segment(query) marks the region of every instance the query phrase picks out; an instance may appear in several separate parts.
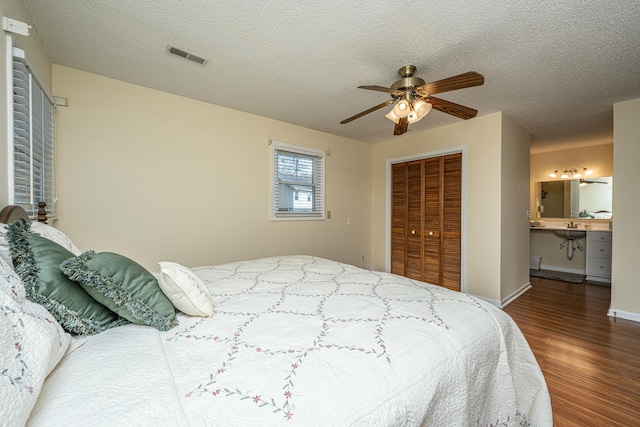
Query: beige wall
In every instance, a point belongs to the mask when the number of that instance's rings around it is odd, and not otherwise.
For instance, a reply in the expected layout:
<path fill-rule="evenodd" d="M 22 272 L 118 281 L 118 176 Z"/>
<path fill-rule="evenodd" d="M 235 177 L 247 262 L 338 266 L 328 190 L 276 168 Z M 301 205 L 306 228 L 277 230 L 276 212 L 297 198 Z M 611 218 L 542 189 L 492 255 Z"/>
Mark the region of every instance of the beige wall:
<path fill-rule="evenodd" d="M 502 144 L 503 133 L 516 142 L 526 136 L 525 150 L 528 154 L 528 134 L 501 113 L 373 145 L 333 136 L 59 66 L 54 66 L 54 86 L 56 93 L 69 99 L 69 107 L 59 109 L 57 119 L 59 203 L 59 227 L 73 237 L 81 249 L 122 252 L 154 270 L 156 261 L 171 260 L 193 266 L 288 253 L 308 253 L 376 269 L 385 269 L 386 160 L 394 157 L 466 145 L 467 174 L 466 185 L 466 260 L 467 292 L 500 302 L 508 290 L 522 286 L 528 280 L 520 272 L 528 261 L 528 253 L 515 262 L 512 248 L 523 243 L 505 241 L 501 228 L 512 221 L 523 222 L 527 194 L 515 221 L 510 212 L 501 216 L 502 186 L 512 182 L 501 172 L 503 156 L 509 157 L 508 165 L 522 163 L 513 147 Z M 268 181 L 269 155 L 268 139 L 332 151 L 327 158 L 327 209 L 332 211 L 331 221 L 273 222 L 268 221 L 269 186 Z M 513 259 L 501 259 L 507 246 Z M 243 159 L 239 165 L 232 164 L 232 159 Z M 509 284 L 501 288 L 502 275 Z"/>
<path fill-rule="evenodd" d="M 640 98 L 629 101 L 614 104 L 614 165 L 615 169 L 614 182 L 614 206 L 612 268 L 612 294 L 610 315 L 616 312 L 640 322 L 640 287 L 638 263 L 640 232 L 638 225 L 638 212 L 640 212 L 640 176 L 637 172 L 640 159 Z"/>
<path fill-rule="evenodd" d="M 321 256 L 365 267 L 371 258 L 371 145 L 236 111 L 60 66 L 53 66 L 55 92 L 69 99 L 69 107 L 57 109 L 58 214 L 58 227 L 69 234 L 82 250 L 114 251 L 131 257 L 153 271 L 158 261 L 170 260 L 191 266 L 214 264 L 257 257 L 300 253 Z M 332 211 L 332 219 L 321 221 L 269 222 L 269 139 L 319 149 L 332 151 L 326 158 L 326 209 Z M 352 218 L 352 224 L 347 226 L 347 218 Z"/>
<path fill-rule="evenodd" d="M 466 291 L 498 303 L 502 300 L 501 278 L 503 267 L 509 270 L 515 266 L 503 266 L 502 250 L 513 250 L 512 244 L 519 247 L 515 251 L 528 252 L 528 242 L 502 242 L 502 221 L 523 223 L 522 219 L 506 218 L 501 215 L 503 175 L 501 170 L 503 123 L 509 121 L 506 131 L 514 142 L 526 135 L 526 140 L 520 148 L 528 155 L 528 133 L 515 130 L 516 124 L 501 113 L 490 115 L 419 133 L 408 133 L 373 146 L 373 233 L 374 269 L 381 270 L 386 269 L 387 215 L 387 160 L 443 150 L 466 145 L 466 172 L 463 219 L 465 234 L 463 245 Z M 527 191 L 519 197 L 525 201 L 520 203 L 518 217 L 525 216 Z M 517 278 L 512 286 L 519 287 L 528 282 L 528 276 Z M 504 275 L 509 279 L 523 274 L 509 272 Z M 524 168 L 523 181 L 528 182 L 528 174 Z M 521 270 L 525 267 L 514 267 Z"/>
<path fill-rule="evenodd" d="M 537 215 L 535 187 L 536 182 L 553 180 L 548 176 L 553 170 L 570 167 L 587 167 L 594 170 L 594 176 L 614 176 L 613 161 L 614 144 L 609 144 L 534 154 L 530 155 L 530 171 L 529 204 L 533 219 Z M 531 255 L 543 256 L 542 263 L 544 268 L 584 274 L 586 270 L 586 242 L 584 237 L 578 239 L 584 251 L 575 251 L 572 259 L 568 260 L 566 248 L 560 249 L 560 244 L 566 239 L 551 231 L 537 231 L 531 231 L 530 250 Z M 617 170 L 614 179 L 614 185 L 618 185 Z M 547 220 L 554 220 L 561 221 L 561 219 L 543 218 Z M 582 219 L 578 222 L 590 222 Z M 594 222 L 609 222 L 603 220 Z"/>
<path fill-rule="evenodd" d="M 19 46 L 25 50 L 28 61 L 41 84 L 45 86 L 45 90 L 51 90 L 51 63 L 28 13 L 21 0 L 1 0 L 0 5 L 0 16 L 5 16 L 32 25 L 29 37 L 13 34 L 12 35 Z M 8 96 L 6 82 L 8 81 L 6 60 L 8 56 L 6 38 L 7 33 L 3 31 L 2 43 L 0 41 L 0 60 L 2 64 L 0 68 L 0 100 L 0 141 L 0 205 L 5 206 L 9 200 L 7 159 L 8 153 L 7 142 L 9 137 L 10 127 L 7 120 L 7 105 L 6 100 Z"/>
<path fill-rule="evenodd" d="M 529 284 L 529 221 L 527 215 L 529 181 L 530 133 L 506 115 L 502 116 L 501 184 L 501 200 L 500 204 L 501 226 L 501 301 L 505 301 L 522 290 L 523 284 Z"/>

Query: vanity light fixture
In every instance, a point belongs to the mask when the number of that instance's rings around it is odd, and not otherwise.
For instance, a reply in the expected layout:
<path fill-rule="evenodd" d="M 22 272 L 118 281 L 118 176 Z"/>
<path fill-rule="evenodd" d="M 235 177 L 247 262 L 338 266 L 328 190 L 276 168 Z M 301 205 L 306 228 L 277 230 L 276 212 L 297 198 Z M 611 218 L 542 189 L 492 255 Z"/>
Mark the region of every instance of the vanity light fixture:
<path fill-rule="evenodd" d="M 588 176 L 592 174 L 594 170 L 584 167 L 580 168 L 573 168 L 557 169 L 549 174 L 550 177 L 555 179 L 561 171 L 560 179 L 576 179 L 581 178 L 584 174 L 584 176 Z"/>

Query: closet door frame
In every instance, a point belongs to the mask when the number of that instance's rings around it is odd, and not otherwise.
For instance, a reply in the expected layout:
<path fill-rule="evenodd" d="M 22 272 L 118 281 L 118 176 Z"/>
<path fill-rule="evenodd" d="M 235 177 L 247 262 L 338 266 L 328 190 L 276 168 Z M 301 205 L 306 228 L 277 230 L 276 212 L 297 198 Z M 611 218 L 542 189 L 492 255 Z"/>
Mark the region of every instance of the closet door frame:
<path fill-rule="evenodd" d="M 466 205 L 466 162 L 467 158 L 466 154 L 467 146 L 463 145 L 438 150 L 414 154 L 406 156 L 388 159 L 386 162 L 386 187 L 385 192 L 386 202 L 385 225 L 385 272 L 391 272 L 391 243 L 392 221 L 392 165 L 412 161 L 460 153 L 462 154 L 461 195 L 461 230 L 460 289 L 461 292 L 466 293 Z"/>

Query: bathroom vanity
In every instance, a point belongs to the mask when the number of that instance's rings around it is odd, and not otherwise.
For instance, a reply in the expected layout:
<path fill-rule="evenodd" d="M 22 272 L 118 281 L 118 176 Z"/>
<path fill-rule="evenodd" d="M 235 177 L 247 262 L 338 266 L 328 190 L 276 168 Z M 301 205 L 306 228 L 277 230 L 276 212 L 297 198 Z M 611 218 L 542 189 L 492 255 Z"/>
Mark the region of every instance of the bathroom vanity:
<path fill-rule="evenodd" d="M 612 243 L 612 233 L 609 231 L 587 231 L 586 256 L 586 280 L 607 283 L 611 283 L 611 265 Z"/>
<path fill-rule="evenodd" d="M 604 283 L 611 283 L 611 255 L 612 233 L 609 229 L 609 224 L 604 222 L 596 223 L 578 223 L 577 227 L 569 228 L 569 221 L 562 222 L 548 221 L 543 226 L 531 226 L 532 242 L 531 255 L 542 257 L 542 268 L 545 269 L 586 275 L 586 280 Z"/>

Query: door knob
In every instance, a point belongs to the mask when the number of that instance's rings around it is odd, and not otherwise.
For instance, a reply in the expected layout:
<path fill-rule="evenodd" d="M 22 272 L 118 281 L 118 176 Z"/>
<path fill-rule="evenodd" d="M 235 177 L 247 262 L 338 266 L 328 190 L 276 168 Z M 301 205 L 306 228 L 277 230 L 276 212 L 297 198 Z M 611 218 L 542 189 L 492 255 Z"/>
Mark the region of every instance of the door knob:
<path fill-rule="evenodd" d="M 429 231 L 428 235 L 429 234 L 431 236 L 435 235 L 434 234 L 434 232 L 433 231 Z"/>
<path fill-rule="evenodd" d="M 415 229 L 411 231 L 411 234 L 415 235 L 416 234 L 416 230 Z"/>

